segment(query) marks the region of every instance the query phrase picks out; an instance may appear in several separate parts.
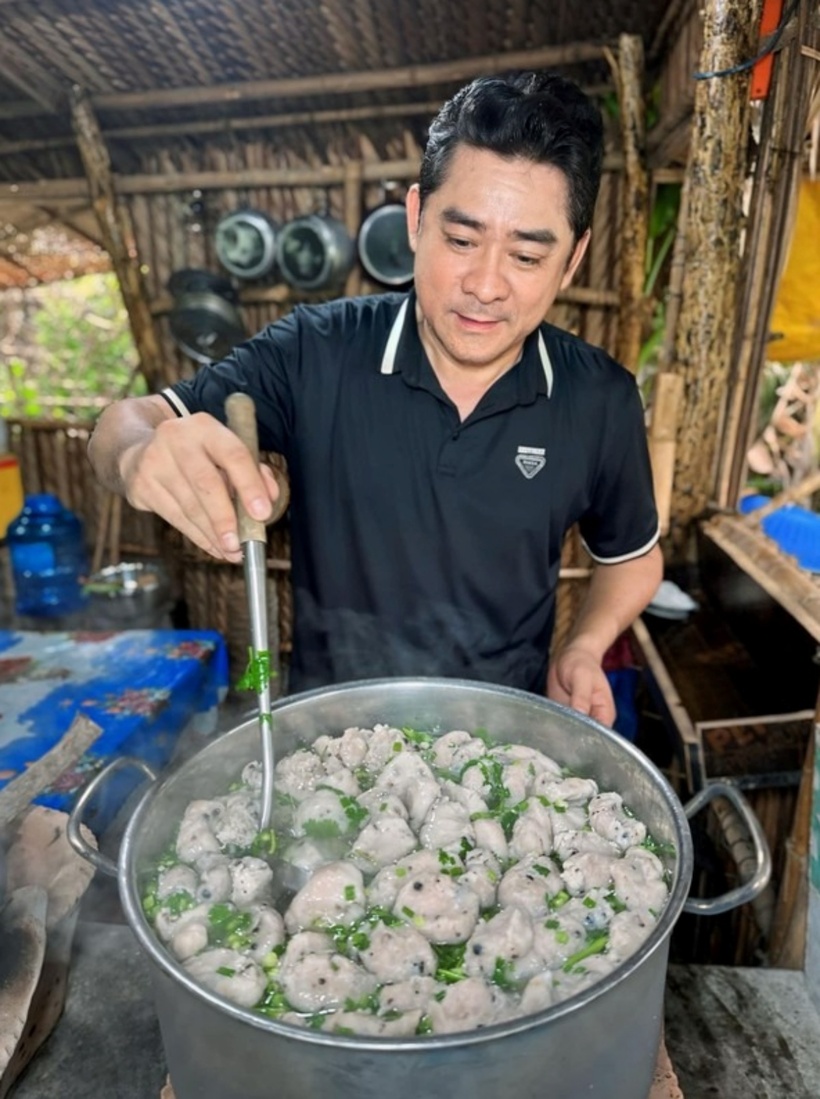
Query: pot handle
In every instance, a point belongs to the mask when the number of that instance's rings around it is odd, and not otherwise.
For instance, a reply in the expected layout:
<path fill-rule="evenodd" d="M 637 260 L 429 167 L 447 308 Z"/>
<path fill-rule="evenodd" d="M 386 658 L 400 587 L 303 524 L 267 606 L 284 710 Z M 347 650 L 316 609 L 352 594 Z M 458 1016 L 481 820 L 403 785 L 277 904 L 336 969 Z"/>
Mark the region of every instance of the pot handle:
<path fill-rule="evenodd" d="M 141 759 L 123 756 L 115 758 L 102 769 L 83 789 L 70 813 L 66 828 L 67 839 L 75 851 L 97 869 L 113 877 L 117 876 L 118 866 L 115 861 L 88 843 L 82 834 L 81 828 L 83 813 L 89 802 L 99 788 L 114 772 L 127 766 L 140 769 L 153 783 L 158 777 L 150 766 Z"/>
<path fill-rule="evenodd" d="M 718 915 L 748 902 L 758 896 L 769 882 L 772 870 L 772 862 L 768 842 L 758 819 L 748 802 L 736 786 L 723 782 L 712 782 L 702 789 L 683 807 L 686 817 L 690 819 L 716 797 L 723 797 L 730 801 L 742 819 L 746 827 L 755 850 L 756 862 L 754 873 L 741 885 L 715 898 L 688 898 L 683 907 L 685 912 L 703 915 Z"/>

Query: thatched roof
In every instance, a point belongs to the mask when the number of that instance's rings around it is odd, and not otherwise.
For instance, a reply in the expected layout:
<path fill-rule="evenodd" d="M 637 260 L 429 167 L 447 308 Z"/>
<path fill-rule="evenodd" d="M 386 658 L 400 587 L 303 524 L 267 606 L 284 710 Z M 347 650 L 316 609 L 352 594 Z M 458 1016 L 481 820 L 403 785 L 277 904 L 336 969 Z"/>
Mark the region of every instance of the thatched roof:
<path fill-rule="evenodd" d="M 563 71 L 599 93 L 611 86 L 611 76 L 599 48 L 624 32 L 643 36 L 650 67 L 656 64 L 690 3 L 684 0 L 467 0 L 165 0 L 151 4 L 122 0 L 0 0 L 0 202 L 14 198 L 4 183 L 80 178 L 84 172 L 72 135 L 69 101 L 73 86 L 87 91 L 118 173 L 149 171 L 157 158 L 185 147 L 230 143 L 238 133 L 251 139 L 266 135 L 285 147 L 296 129 L 303 134 L 345 111 L 347 123 L 366 127 L 375 107 L 421 140 L 433 108 L 466 79 L 486 66 L 519 67 L 522 52 L 554 47 Z M 20 215 L 23 219 L 47 215 L 94 232 L 81 202 L 41 203 Z"/>

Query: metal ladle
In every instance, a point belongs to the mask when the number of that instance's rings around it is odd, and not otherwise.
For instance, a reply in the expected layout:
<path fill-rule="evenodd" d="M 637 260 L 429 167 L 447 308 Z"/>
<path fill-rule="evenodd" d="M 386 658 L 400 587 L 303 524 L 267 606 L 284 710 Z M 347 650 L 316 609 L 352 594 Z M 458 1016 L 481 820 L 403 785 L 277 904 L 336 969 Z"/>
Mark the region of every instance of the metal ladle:
<path fill-rule="evenodd" d="M 238 497 L 236 503 L 239 538 L 242 550 L 251 629 L 251 661 L 256 681 L 263 770 L 260 817 L 260 830 L 269 828 L 273 807 L 275 758 L 271 709 L 270 680 L 270 655 L 268 633 L 266 580 L 266 557 L 267 539 L 266 524 L 251 517 Z M 226 399 L 225 408 L 228 426 L 247 446 L 256 464 L 259 465 L 259 455 L 256 412 L 253 400 L 245 393 L 233 393 Z M 287 486 L 279 479 L 280 494 L 269 522 L 279 518 L 287 506 Z"/>

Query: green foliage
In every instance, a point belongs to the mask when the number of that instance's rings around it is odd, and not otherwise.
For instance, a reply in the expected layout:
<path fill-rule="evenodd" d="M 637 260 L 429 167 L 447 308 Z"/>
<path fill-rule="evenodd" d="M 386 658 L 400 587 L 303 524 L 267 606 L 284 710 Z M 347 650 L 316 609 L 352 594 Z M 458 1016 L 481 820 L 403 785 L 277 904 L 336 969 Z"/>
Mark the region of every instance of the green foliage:
<path fill-rule="evenodd" d="M 681 192 L 679 184 L 660 184 L 656 190 L 654 203 L 650 214 L 645 262 L 644 296 L 653 303 L 649 329 L 640 350 L 638 361 L 638 379 L 645 402 L 648 398 L 657 363 L 657 357 L 663 343 L 666 324 L 666 302 L 665 293 L 657 293 L 657 288 L 676 235 Z"/>
<path fill-rule="evenodd" d="M 0 363 L 0 414 L 4 417 L 69 417 L 92 418 L 104 404 L 125 394 L 138 395 L 146 392 L 144 381 L 136 372 L 137 357 L 125 309 L 114 274 L 96 274 L 43 287 L 30 293 L 27 301 L 29 317 L 25 332 L 19 342 L 19 353 Z"/>

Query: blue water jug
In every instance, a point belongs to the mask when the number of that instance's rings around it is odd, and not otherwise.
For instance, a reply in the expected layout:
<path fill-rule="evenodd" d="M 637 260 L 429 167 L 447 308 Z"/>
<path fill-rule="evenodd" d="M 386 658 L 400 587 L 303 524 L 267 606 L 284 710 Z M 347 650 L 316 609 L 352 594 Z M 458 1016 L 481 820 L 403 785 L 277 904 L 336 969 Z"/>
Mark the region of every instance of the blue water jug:
<path fill-rule="evenodd" d="M 52 494 L 27 495 L 21 514 L 8 525 L 7 538 L 10 551 L 15 594 L 15 606 L 17 614 L 36 616 L 59 616 L 82 609 L 85 601 L 81 580 L 87 575 L 88 566 L 82 526 L 79 519 Z"/>

